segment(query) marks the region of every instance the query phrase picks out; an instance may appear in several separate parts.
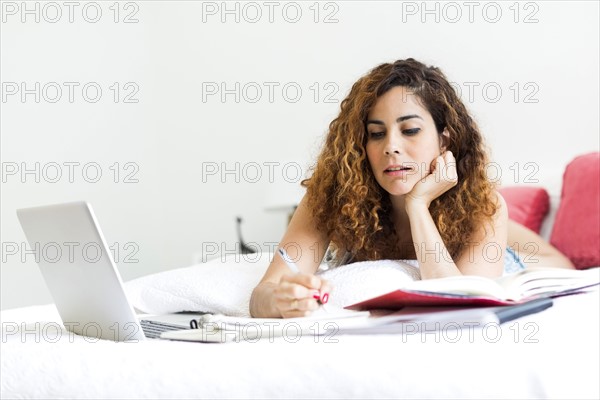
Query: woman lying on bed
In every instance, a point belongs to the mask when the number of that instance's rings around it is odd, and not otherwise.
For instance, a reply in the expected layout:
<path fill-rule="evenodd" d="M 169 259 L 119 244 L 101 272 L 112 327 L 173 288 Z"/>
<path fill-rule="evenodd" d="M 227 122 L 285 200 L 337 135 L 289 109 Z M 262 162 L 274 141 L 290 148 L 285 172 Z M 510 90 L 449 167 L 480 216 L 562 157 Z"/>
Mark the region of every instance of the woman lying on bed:
<path fill-rule="evenodd" d="M 276 255 L 252 295 L 249 309 L 254 317 L 295 317 L 307 315 L 318 307 L 317 300 L 325 301 L 332 288 L 315 274 L 328 248 L 332 249 L 333 263 L 339 266 L 352 262 L 383 259 L 417 259 L 423 280 L 464 274 L 497 277 L 526 267 L 509 245 L 516 247 L 535 265 L 573 268 L 570 261 L 536 234 L 524 227 L 508 220 L 506 203 L 486 176 L 487 157 L 479 129 L 443 73 L 435 67 L 428 67 L 412 58 L 378 66 L 354 84 L 348 97 L 342 102 L 339 116 L 330 123 L 327 138 L 311 177 L 301 183 L 308 189 L 299 205 L 280 244 L 296 263 L 301 273 L 291 274 L 283 259 Z"/>

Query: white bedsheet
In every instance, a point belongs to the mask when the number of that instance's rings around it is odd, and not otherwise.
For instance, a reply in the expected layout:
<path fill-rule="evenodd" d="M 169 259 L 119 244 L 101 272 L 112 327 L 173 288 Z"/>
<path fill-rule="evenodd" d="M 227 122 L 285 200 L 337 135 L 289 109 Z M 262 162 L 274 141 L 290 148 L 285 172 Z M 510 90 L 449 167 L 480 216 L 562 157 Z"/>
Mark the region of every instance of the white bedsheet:
<path fill-rule="evenodd" d="M 497 326 L 470 331 L 443 331 L 437 334 L 387 335 L 338 335 L 332 338 L 305 336 L 295 343 L 291 337 L 241 343 L 207 344 L 149 340 L 137 343 L 119 343 L 72 336 L 65 331 L 55 331 L 59 318 L 53 304 L 2 311 L 1 318 L 3 330 L 1 348 L 1 398 L 324 398 L 600 398 L 599 293 L 595 292 L 557 298 L 553 307 L 543 312 Z"/>

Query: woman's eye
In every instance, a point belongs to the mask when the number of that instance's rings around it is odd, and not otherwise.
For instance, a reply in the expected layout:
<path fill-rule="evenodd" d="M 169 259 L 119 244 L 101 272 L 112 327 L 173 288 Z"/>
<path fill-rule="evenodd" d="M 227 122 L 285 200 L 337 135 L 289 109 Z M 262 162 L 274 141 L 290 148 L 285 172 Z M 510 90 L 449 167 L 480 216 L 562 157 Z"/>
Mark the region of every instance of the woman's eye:
<path fill-rule="evenodd" d="M 414 128 L 410 129 L 407 129 L 402 132 L 406 135 L 416 135 L 420 130 L 420 128 Z"/>
<path fill-rule="evenodd" d="M 370 132 L 369 135 L 369 137 L 373 139 L 380 138 L 385 136 L 385 132 Z"/>

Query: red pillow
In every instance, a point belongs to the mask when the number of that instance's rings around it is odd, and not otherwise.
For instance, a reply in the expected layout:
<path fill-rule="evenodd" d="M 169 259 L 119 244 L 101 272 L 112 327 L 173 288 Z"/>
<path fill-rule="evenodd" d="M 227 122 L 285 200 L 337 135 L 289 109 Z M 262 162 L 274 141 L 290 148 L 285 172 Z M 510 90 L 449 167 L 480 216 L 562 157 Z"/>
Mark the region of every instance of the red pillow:
<path fill-rule="evenodd" d="M 576 268 L 583 269 L 600 265 L 600 153 L 596 152 L 577 157 L 567 166 L 563 176 L 563 183 L 561 197 L 552 232 L 550 242 L 573 262 Z"/>
<path fill-rule="evenodd" d="M 544 218 L 547 214 L 549 210 L 549 196 L 546 190 L 542 188 L 518 186 L 500 188 L 499 191 L 507 203 L 509 218 L 517 222 L 535 232 L 539 233 Z"/>

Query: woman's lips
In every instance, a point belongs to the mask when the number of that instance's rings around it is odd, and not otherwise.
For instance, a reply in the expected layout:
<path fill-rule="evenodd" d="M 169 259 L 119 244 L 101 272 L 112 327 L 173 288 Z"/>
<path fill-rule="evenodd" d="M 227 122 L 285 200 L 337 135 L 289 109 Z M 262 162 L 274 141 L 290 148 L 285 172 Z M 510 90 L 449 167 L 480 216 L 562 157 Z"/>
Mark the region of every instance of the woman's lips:
<path fill-rule="evenodd" d="M 413 170 L 412 168 L 406 167 L 396 167 L 392 168 L 389 168 L 383 171 L 385 175 L 394 177 L 395 176 L 405 176 L 412 172 Z"/>

